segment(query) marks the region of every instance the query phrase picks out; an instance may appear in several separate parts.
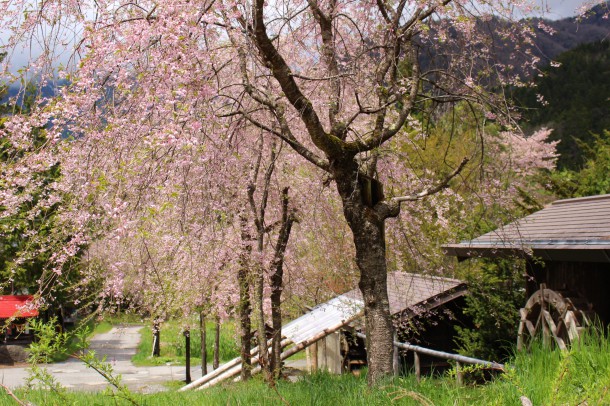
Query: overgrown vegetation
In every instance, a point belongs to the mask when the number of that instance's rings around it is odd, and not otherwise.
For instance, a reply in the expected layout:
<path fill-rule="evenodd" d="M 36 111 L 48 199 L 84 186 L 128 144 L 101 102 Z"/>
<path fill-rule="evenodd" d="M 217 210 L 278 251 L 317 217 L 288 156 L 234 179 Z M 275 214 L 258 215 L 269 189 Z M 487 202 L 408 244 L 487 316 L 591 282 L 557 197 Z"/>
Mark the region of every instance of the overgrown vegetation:
<path fill-rule="evenodd" d="M 590 134 L 593 139 L 590 145 L 580 142 L 579 143 L 583 151 L 583 158 L 584 162 L 582 168 L 578 170 L 565 169 L 552 173 L 550 186 L 555 194 L 563 198 L 580 197 L 605 194 L 610 192 L 610 178 L 607 176 L 610 171 L 610 131 L 605 129 L 601 135 L 595 134 Z"/>
<path fill-rule="evenodd" d="M 506 361 L 514 347 L 519 320 L 518 309 L 526 302 L 523 276 L 525 272 L 523 262 L 516 259 L 501 259 L 483 260 L 469 262 L 470 268 L 464 275 L 469 287 L 469 293 L 466 297 L 466 305 L 463 312 L 473 321 L 474 328 L 455 326 L 458 332 L 457 343 L 461 353 L 483 359 L 501 362 Z"/>
<path fill-rule="evenodd" d="M 586 335 L 570 351 L 548 350 L 539 345 L 534 345 L 531 352 L 516 354 L 506 372 L 487 384 L 458 386 L 451 376 L 436 378 L 425 378 L 418 384 L 412 375 L 387 381 L 376 388 L 368 388 L 363 374 L 359 376 L 347 375 L 337 376 L 321 373 L 306 376 L 298 382 L 281 381 L 277 382 L 277 392 L 259 379 L 244 383 L 229 383 L 203 391 L 179 392 L 171 391 L 148 395 L 133 395 L 134 400 L 143 405 L 192 404 L 207 405 L 286 405 L 335 405 L 339 404 L 360 405 L 471 405 L 475 404 L 494 405 L 521 405 L 520 397 L 525 396 L 536 405 L 581 404 L 598 405 L 610 403 L 610 338 L 597 330 Z M 38 405 L 54 405 L 58 404 L 85 405 L 123 404 L 127 402 L 102 394 L 64 392 L 60 395 L 46 391 L 33 391 L 17 390 L 16 396 Z M 12 405 L 15 401 L 4 393 L 0 395 L 0 405 Z"/>

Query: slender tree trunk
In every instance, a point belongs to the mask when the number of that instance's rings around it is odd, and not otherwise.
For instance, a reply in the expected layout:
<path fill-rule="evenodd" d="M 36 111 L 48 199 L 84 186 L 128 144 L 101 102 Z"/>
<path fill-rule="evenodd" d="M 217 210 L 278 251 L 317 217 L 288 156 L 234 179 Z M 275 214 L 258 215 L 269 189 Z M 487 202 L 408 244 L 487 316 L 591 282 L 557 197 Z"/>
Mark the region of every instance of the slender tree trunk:
<path fill-rule="evenodd" d="M 259 364 L 265 381 L 270 382 L 272 381 L 272 377 L 269 362 L 266 328 L 265 318 L 263 305 L 264 301 L 264 283 L 263 264 L 257 264 L 257 266 L 254 287 L 255 315 L 257 335 Z"/>
<path fill-rule="evenodd" d="M 249 284 L 246 269 L 240 269 L 238 273 L 240 296 L 239 310 L 240 318 L 241 342 L 240 354 L 242 362 L 241 378 L 243 382 L 247 380 L 251 377 L 251 357 L 250 357 L 252 333 L 251 332 L 251 308 L 249 294 Z"/>
<path fill-rule="evenodd" d="M 205 314 L 202 310 L 200 313 L 200 328 L 201 342 L 200 346 L 201 350 L 201 365 L 202 377 L 208 374 L 207 367 L 207 360 L 206 327 Z"/>
<path fill-rule="evenodd" d="M 251 310 L 249 274 L 248 270 L 251 248 L 249 244 L 251 237 L 247 230 L 247 218 L 241 214 L 240 219 L 241 232 L 242 249 L 238 274 L 239 296 L 239 321 L 241 340 L 240 355 L 242 363 L 242 367 L 240 375 L 242 381 L 247 381 L 251 376 L 251 342 L 252 338 L 251 323 Z"/>
<path fill-rule="evenodd" d="M 296 221 L 294 213 L 288 213 L 288 194 L 289 188 L 287 187 L 282 190 L 282 222 L 280 232 L 278 236 L 274 258 L 272 263 L 271 288 L 271 298 L 272 338 L 272 350 L 270 362 L 271 370 L 274 378 L 279 379 L 281 375 L 281 354 L 282 350 L 281 345 L 281 327 L 282 323 L 281 302 L 281 297 L 283 289 L 283 267 L 285 251 L 288 243 L 293 222 Z"/>
<path fill-rule="evenodd" d="M 342 199 L 345 218 L 353 233 L 356 252 L 356 262 L 360 272 L 359 288 L 363 296 L 367 342 L 368 382 L 372 385 L 378 382 L 384 377 L 393 374 L 393 327 L 391 322 L 387 289 L 387 274 L 384 223 L 387 213 L 381 213 L 374 197 L 371 199 L 370 189 L 362 186 L 362 180 L 358 180 L 358 168 L 356 162 L 351 160 L 338 163 L 333 174 L 337 184 L 338 191 Z"/>
<path fill-rule="evenodd" d="M 214 370 L 218 368 L 219 366 L 219 361 L 220 355 L 219 357 L 220 345 L 220 331 L 221 327 L 219 315 L 215 315 L 215 332 L 214 349 L 213 368 Z"/>
<path fill-rule="evenodd" d="M 153 342 L 152 357 L 156 357 L 160 356 L 160 324 L 156 319 L 153 323 Z"/>
<path fill-rule="evenodd" d="M 187 384 L 191 383 L 190 360 L 191 355 L 190 334 L 190 330 L 186 330 L 183 332 L 185 339 L 185 383 Z"/>

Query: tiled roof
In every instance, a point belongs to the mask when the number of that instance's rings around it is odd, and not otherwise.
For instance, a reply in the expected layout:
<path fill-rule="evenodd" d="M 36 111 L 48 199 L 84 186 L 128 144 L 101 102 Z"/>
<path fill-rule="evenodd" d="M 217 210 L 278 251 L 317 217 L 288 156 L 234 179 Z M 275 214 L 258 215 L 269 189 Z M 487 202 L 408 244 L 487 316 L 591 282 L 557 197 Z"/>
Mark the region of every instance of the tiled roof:
<path fill-rule="evenodd" d="M 390 304 L 390 313 L 395 314 L 417 305 L 426 305 L 426 307 L 435 307 L 433 304 L 439 296 L 442 296 L 459 287 L 465 292 L 465 286 L 463 282 L 455 279 L 444 278 L 426 275 L 414 274 L 402 272 L 394 272 L 388 274 L 388 296 Z M 347 292 L 346 296 L 355 298 L 362 300 L 361 292 L 357 289 Z"/>
<path fill-rule="evenodd" d="M 561 200 L 557 201 L 540 211 L 472 240 L 445 246 L 445 250 L 449 255 L 466 256 L 475 256 L 484 252 L 493 253 L 488 250 L 503 250 L 524 251 L 531 250 L 545 252 L 552 250 L 610 250 L 610 195 L 602 195 L 589 197 Z"/>

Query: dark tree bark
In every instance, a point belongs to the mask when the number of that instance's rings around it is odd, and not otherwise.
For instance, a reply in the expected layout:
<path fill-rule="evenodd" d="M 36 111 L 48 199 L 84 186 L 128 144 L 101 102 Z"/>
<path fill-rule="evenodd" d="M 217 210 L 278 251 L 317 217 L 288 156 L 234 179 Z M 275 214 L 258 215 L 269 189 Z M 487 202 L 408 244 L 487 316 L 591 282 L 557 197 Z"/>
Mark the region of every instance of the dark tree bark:
<path fill-rule="evenodd" d="M 333 169 L 338 192 L 342 199 L 344 215 L 353 234 L 356 251 L 356 262 L 360 272 L 359 287 L 363 296 L 366 328 L 367 334 L 367 360 L 369 367 L 368 379 L 371 384 L 384 377 L 393 373 L 393 326 L 391 322 L 387 289 L 386 249 L 384 230 L 384 221 L 389 215 L 398 215 L 398 210 L 393 211 L 381 210 L 384 206 L 379 202 L 375 207 L 369 207 L 373 202 L 366 197 L 358 180 L 359 175 L 357 165 L 354 161 L 339 162 Z"/>
<path fill-rule="evenodd" d="M 202 310 L 200 313 L 200 327 L 201 341 L 200 345 L 201 351 L 201 366 L 202 376 L 204 376 L 208 373 L 207 368 L 207 349 L 206 338 L 207 340 L 206 327 L 205 314 Z"/>
<path fill-rule="evenodd" d="M 251 318 L 250 285 L 248 267 L 251 248 L 249 244 L 251 237 L 247 231 L 247 218 L 242 215 L 240 220 L 242 231 L 241 239 L 243 246 L 240 261 L 240 268 L 238 271 L 239 299 L 239 319 L 241 346 L 240 347 L 240 355 L 242 363 L 242 369 L 240 375 L 242 381 L 246 381 L 250 379 L 251 375 L 251 341 L 252 337 L 251 324 Z"/>
<path fill-rule="evenodd" d="M 187 384 L 191 383 L 190 361 L 191 355 L 190 334 L 190 330 L 186 330 L 183 332 L 185 339 L 185 383 Z"/>
<path fill-rule="evenodd" d="M 281 298 L 283 287 L 283 272 L 284 256 L 292 227 L 292 225 L 296 220 L 295 213 L 289 213 L 289 201 L 288 194 L 289 188 L 285 187 L 282 192 L 282 214 L 281 227 L 276 246 L 272 267 L 273 274 L 271 276 L 271 295 L 272 339 L 272 350 L 270 362 L 271 370 L 274 378 L 279 379 L 281 375 L 281 327 L 282 323 L 281 302 Z"/>
<path fill-rule="evenodd" d="M 219 366 L 219 362 L 220 354 L 219 356 L 220 346 L 220 331 L 221 327 L 219 315 L 215 315 L 215 332 L 214 349 L 213 368 L 214 370 L 218 368 Z"/>
<path fill-rule="evenodd" d="M 153 342 L 152 357 L 156 357 L 160 356 L 160 324 L 156 319 L 153 323 Z"/>

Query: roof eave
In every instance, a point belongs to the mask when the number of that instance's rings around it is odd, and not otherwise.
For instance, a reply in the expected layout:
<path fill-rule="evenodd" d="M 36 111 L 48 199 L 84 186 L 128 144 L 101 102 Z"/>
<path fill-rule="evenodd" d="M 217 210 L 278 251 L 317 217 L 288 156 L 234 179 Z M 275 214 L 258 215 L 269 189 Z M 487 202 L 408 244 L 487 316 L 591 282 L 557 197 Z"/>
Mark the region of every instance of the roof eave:
<path fill-rule="evenodd" d="M 539 258 L 544 260 L 553 261 L 594 262 L 610 263 L 610 247 L 607 245 L 592 245 L 582 244 L 566 245 L 542 244 L 530 246 L 498 245 L 491 244 L 487 245 L 483 244 L 474 245 L 460 244 L 451 244 L 442 247 L 445 255 L 457 257 L 461 261 L 470 258 Z"/>

